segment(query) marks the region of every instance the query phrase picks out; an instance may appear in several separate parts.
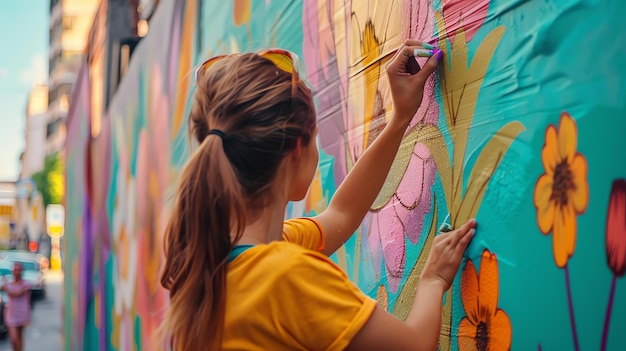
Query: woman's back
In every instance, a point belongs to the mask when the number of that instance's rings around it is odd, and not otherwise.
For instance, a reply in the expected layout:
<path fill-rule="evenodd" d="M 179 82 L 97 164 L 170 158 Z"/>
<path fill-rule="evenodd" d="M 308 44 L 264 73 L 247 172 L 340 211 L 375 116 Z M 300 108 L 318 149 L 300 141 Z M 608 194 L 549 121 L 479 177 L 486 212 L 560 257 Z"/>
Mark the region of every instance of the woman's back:
<path fill-rule="evenodd" d="M 323 232 L 314 221 L 307 219 L 298 219 L 286 222 L 283 237 L 286 241 L 277 241 L 249 248 L 231 261 L 228 266 L 226 310 L 223 345 L 223 350 L 343 350 L 367 320 L 376 305 L 374 301 L 366 296 L 350 282 L 344 272 L 327 257 L 319 252 L 323 247 Z"/>
<path fill-rule="evenodd" d="M 436 68 L 442 53 L 426 43 L 408 39 L 387 67 L 394 104 L 394 114 L 372 144 L 354 165 L 326 208 L 313 219 L 283 220 L 288 202 L 303 200 L 315 175 L 319 160 L 315 109 L 311 91 L 299 77 L 297 56 L 284 50 L 272 49 L 256 53 L 213 57 L 201 64 L 196 72 L 197 88 L 189 119 L 191 130 L 199 146 L 182 172 L 177 196 L 166 231 L 166 263 L 161 282 L 170 292 L 170 307 L 160 330 L 175 350 L 381 350 L 435 350 L 439 339 L 442 298 L 457 272 L 476 223 L 471 220 L 458 230 L 438 236 L 432 245 L 431 257 L 425 267 L 414 302 L 423 308 L 412 310 L 404 324 L 377 306 L 374 300 L 364 295 L 329 258 L 357 230 L 384 183 L 404 135 L 420 104 L 426 79 Z M 426 52 L 434 56 L 414 75 L 408 69 L 409 59 Z"/>

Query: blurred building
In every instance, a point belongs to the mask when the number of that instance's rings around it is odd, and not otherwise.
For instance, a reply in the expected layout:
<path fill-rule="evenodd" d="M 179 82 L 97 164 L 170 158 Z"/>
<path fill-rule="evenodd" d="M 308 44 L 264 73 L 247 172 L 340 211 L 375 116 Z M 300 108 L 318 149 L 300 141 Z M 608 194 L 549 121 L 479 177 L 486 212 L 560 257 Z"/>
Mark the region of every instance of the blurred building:
<path fill-rule="evenodd" d="M 96 134 L 99 128 L 100 121 L 128 66 L 132 52 L 140 40 L 148 31 L 148 24 L 159 3 L 159 0 L 50 0 L 50 40 L 49 63 L 49 98 L 48 119 L 46 135 L 46 155 L 62 151 L 66 137 L 65 122 L 71 103 L 71 96 L 80 66 L 85 62 L 90 66 L 91 104 L 92 127 Z"/>
<path fill-rule="evenodd" d="M 141 39 L 148 32 L 148 22 L 159 1 L 121 0 L 102 0 L 96 12 L 88 37 L 88 43 L 86 49 L 86 63 L 89 67 L 90 115 L 92 134 L 95 136 L 99 134 L 103 118 L 106 118 L 105 113 L 129 65 L 132 53 Z M 146 7 L 141 13 L 140 2 Z M 144 15 L 146 19 L 139 19 Z"/>
<path fill-rule="evenodd" d="M 14 232 L 15 222 L 17 214 L 16 207 L 16 183 L 12 182 L 0 181 L 0 248 L 8 248 L 10 245 L 13 232 Z"/>
<path fill-rule="evenodd" d="M 38 243 L 43 245 L 45 240 L 49 240 L 45 226 L 45 204 L 32 178 L 33 174 L 43 170 L 46 156 L 59 153 L 63 158 L 66 136 L 66 120 L 71 107 L 73 90 L 81 67 L 86 64 L 89 68 L 89 80 L 91 95 L 90 115 L 92 128 L 96 134 L 105 111 L 128 67 L 133 50 L 148 31 L 148 24 L 160 0 L 50 0 L 49 53 L 49 71 L 48 84 L 37 84 L 30 92 L 26 109 L 25 148 L 20 159 L 22 168 L 19 181 L 12 184 L 11 195 L 4 201 L 0 192 L 0 247 L 4 236 L 14 247 L 16 242 L 27 244 Z"/>
<path fill-rule="evenodd" d="M 15 204 L 17 212 L 15 216 L 12 234 L 12 247 L 24 249 L 28 242 L 39 243 L 43 237 L 43 203 L 41 195 L 32 179 L 33 174 L 43 170 L 46 153 L 46 136 L 48 121 L 48 99 L 49 95 L 48 86 L 44 84 L 36 84 L 31 90 L 28 97 L 25 116 L 25 148 L 21 157 L 21 165 L 20 180 L 16 183 Z"/>
<path fill-rule="evenodd" d="M 71 102 L 71 95 L 78 71 L 83 61 L 89 31 L 93 24 L 94 15 L 101 0 L 50 0 L 49 73 L 49 87 L 48 118 L 46 132 L 46 154 L 51 154 L 61 151 L 64 145 L 66 136 L 65 121 Z"/>
<path fill-rule="evenodd" d="M 27 99 L 25 129 L 25 148 L 21 157 L 21 168 L 20 179 L 29 178 L 35 173 L 43 169 L 46 152 L 46 136 L 48 121 L 48 86 L 44 84 L 36 84 L 31 90 Z"/>

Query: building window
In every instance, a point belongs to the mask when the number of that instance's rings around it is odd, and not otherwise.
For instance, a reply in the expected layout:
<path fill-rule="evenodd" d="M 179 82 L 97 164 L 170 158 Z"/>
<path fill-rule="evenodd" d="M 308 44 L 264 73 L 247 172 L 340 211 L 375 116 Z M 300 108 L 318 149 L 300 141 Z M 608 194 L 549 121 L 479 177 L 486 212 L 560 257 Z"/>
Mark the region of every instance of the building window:
<path fill-rule="evenodd" d="M 67 113 L 69 110 L 70 103 L 70 99 L 68 94 L 64 94 L 59 97 L 59 109 L 65 113 Z"/>
<path fill-rule="evenodd" d="M 47 125 L 47 130 L 46 137 L 49 138 L 53 137 L 59 129 L 62 123 L 62 118 L 59 118 L 51 122 Z"/>
<path fill-rule="evenodd" d="M 49 61 L 49 75 L 53 75 L 52 74 L 55 70 L 57 64 L 57 60 L 54 58 Z"/>
<path fill-rule="evenodd" d="M 49 90 L 49 102 L 50 104 L 54 103 L 58 98 L 61 109 L 69 109 L 70 100 L 73 88 L 73 83 L 61 83 L 55 88 Z"/>
<path fill-rule="evenodd" d="M 57 38 L 62 34 L 62 29 L 63 31 L 62 25 L 63 21 L 57 21 L 54 26 L 54 37 Z"/>
<path fill-rule="evenodd" d="M 72 92 L 73 84 L 71 83 L 63 83 L 62 85 L 61 83 L 57 89 L 59 95 L 70 95 Z"/>
<path fill-rule="evenodd" d="M 71 59 L 80 58 L 80 57 L 82 54 L 82 52 L 80 51 L 67 50 L 63 50 L 62 53 L 62 57 L 64 60 L 67 59 Z"/>
<path fill-rule="evenodd" d="M 63 30 L 71 30 L 73 27 L 75 16 L 64 16 L 62 19 L 62 26 Z"/>

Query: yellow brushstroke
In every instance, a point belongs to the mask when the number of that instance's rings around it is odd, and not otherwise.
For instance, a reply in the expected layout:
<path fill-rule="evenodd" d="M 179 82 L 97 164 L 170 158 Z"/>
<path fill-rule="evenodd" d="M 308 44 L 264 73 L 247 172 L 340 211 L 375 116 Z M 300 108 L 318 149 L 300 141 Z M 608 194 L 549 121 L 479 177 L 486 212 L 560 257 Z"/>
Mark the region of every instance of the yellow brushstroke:
<path fill-rule="evenodd" d="M 475 217 L 486 190 L 487 184 L 499 165 L 510 146 L 520 133 L 525 130 L 524 126 L 518 121 L 514 121 L 507 124 L 503 127 L 490 139 L 481 152 L 472 170 L 463 200 L 456 215 L 455 223 L 463 223 L 471 218 Z"/>
<path fill-rule="evenodd" d="M 146 237 L 144 246 L 140 249 L 146 250 L 145 255 L 146 259 L 145 264 L 145 278 L 148 284 L 148 289 L 150 293 L 155 293 L 159 285 L 159 249 L 158 238 L 154 236 L 158 235 L 155 229 L 158 220 L 156 210 L 157 198 L 158 200 L 160 194 L 157 175 L 155 170 L 150 170 L 148 177 L 148 183 L 150 204 L 148 204 L 150 213 L 148 228 L 153 230 L 147 230 L 145 234 L 148 235 L 154 235 L 153 237 Z"/>
<path fill-rule="evenodd" d="M 415 129 L 419 131 L 418 142 L 423 142 L 432 154 L 442 182 L 448 210 L 452 215 L 452 225 L 459 224 L 476 215 L 480 206 L 488 183 L 511 144 L 524 129 L 520 122 L 511 122 L 498 131 L 485 146 L 471 171 L 466 194 L 463 196 L 463 179 L 465 160 L 469 131 L 473 120 L 479 92 L 485 77 L 487 69 L 495 51 L 505 31 L 504 27 L 498 27 L 488 34 L 478 48 L 470 65 L 464 31 L 458 32 L 450 50 L 448 46 L 445 25 L 441 12 L 435 12 L 436 21 L 440 38 L 439 46 L 444 52 L 443 68 L 440 81 L 445 117 L 452 144 L 450 149 L 437 126 L 425 125 Z M 427 258 L 421 256 L 428 251 L 426 245 L 402 292 L 393 310 L 401 313 L 400 317 L 406 318 L 415 290 L 418 273 L 417 266 Z M 440 350 L 449 351 L 451 347 L 452 297 L 450 289 L 443 308 Z M 433 240 L 434 235 L 430 234 L 427 240 Z M 409 293 L 404 292 L 410 286 Z"/>
<path fill-rule="evenodd" d="M 365 68 L 364 74 L 365 78 L 365 95 L 364 99 L 365 105 L 365 110 L 363 136 L 363 150 L 367 149 L 371 123 L 374 118 L 379 116 L 374 116 L 376 95 L 378 91 L 378 83 L 380 76 L 380 62 L 379 58 L 381 54 L 380 42 L 375 32 L 374 24 L 369 20 L 366 23 L 362 38 L 361 47 L 361 54 L 363 58 L 362 64 Z"/>
<path fill-rule="evenodd" d="M 110 337 L 110 341 L 112 346 L 116 349 L 120 349 L 120 338 L 121 332 L 120 330 L 122 317 L 116 313 L 114 311 L 112 314 L 112 329 Z"/>
<path fill-rule="evenodd" d="M 490 32 L 477 49 L 470 66 L 462 88 L 461 83 L 456 81 L 458 79 L 453 77 L 454 84 L 452 89 L 459 89 L 450 92 L 456 91 L 454 102 L 457 106 L 454 142 L 454 160 L 463 160 L 466 152 L 469 131 L 473 120 L 479 92 L 486 74 L 487 69 L 497 46 L 505 31 L 505 28 L 501 26 Z M 458 162 L 459 167 L 454 167 L 453 181 L 455 182 L 455 192 L 454 196 L 455 204 L 455 213 L 459 209 L 461 202 L 464 162 Z M 461 33 L 455 41 L 455 48 L 458 43 L 465 43 L 465 34 Z M 461 48 L 467 57 L 467 48 L 465 44 L 458 44 Z M 452 58 L 463 56 L 452 53 Z M 467 67 L 467 60 L 462 62 L 463 67 Z M 461 61 L 455 63 L 460 67 Z M 456 78 L 456 68 L 454 75 Z"/>
<path fill-rule="evenodd" d="M 101 327 L 101 322 L 100 324 L 101 316 L 101 294 L 99 289 L 95 289 L 94 294 L 94 324 L 95 328 L 100 329 Z M 104 279 L 104 277 L 100 277 L 100 279 Z"/>
<path fill-rule="evenodd" d="M 114 247 L 118 249 L 114 251 L 116 251 L 119 263 L 119 274 L 122 280 L 126 280 L 128 277 L 128 265 L 127 261 L 130 257 L 129 246 L 129 240 L 126 231 L 125 225 L 121 225 L 120 232 L 118 240 L 114 241 Z"/>
<path fill-rule="evenodd" d="M 184 117 L 185 108 L 190 88 L 190 81 L 192 74 L 192 66 L 193 42 L 195 38 L 195 32 L 197 12 L 197 1 L 186 1 L 184 16 L 182 23 L 183 28 L 180 37 L 181 43 L 179 51 L 180 53 L 178 69 L 177 87 L 176 91 L 174 115 L 173 118 L 171 136 L 173 140 L 180 130 Z"/>
<path fill-rule="evenodd" d="M 371 207 L 372 210 L 376 211 L 382 209 L 389 201 L 398 188 L 400 182 L 408 167 L 409 162 L 419 136 L 421 130 L 414 129 L 405 136 L 402 141 L 383 186 L 377 197 Z"/>
<path fill-rule="evenodd" d="M 439 351 L 449 351 L 451 348 L 452 322 L 452 294 L 453 288 L 451 287 L 446 293 L 446 300 L 443 307 L 442 314 L 442 323 L 440 332 L 439 347 Z"/>
<path fill-rule="evenodd" d="M 388 311 L 388 294 L 387 290 L 383 284 L 381 284 L 378 289 L 377 291 L 376 298 L 378 306 L 386 311 Z"/>
<path fill-rule="evenodd" d="M 344 272 L 348 272 L 347 257 L 347 255 L 345 245 L 340 246 L 335 252 L 336 256 L 337 256 L 338 266 L 341 267 Z"/>
<path fill-rule="evenodd" d="M 435 16 L 441 39 L 440 46 L 444 52 L 443 69 L 440 81 L 447 125 L 454 145 L 450 181 L 451 194 L 447 194 L 449 212 L 456 214 L 461 206 L 465 158 L 469 130 L 471 126 L 479 93 L 489 64 L 498 45 L 505 31 L 503 26 L 498 27 L 488 34 L 478 47 L 470 65 L 468 65 L 469 58 L 464 31 L 457 32 L 451 51 L 447 49 L 445 24 L 441 12 L 436 12 Z"/>
<path fill-rule="evenodd" d="M 318 168 L 309 189 L 305 202 L 305 210 L 307 213 L 311 213 L 311 211 L 315 211 L 315 213 L 319 214 L 325 209 L 328 202 L 328 196 L 325 196 L 323 189 L 321 177 L 321 170 Z"/>
<path fill-rule="evenodd" d="M 418 141 L 424 143 L 429 150 L 434 160 L 441 179 L 445 197 L 449 210 L 451 205 L 452 197 L 452 183 L 451 178 L 452 174 L 451 163 L 448 149 L 442 134 L 440 130 L 435 125 L 424 125 L 419 131 L 419 136 Z"/>

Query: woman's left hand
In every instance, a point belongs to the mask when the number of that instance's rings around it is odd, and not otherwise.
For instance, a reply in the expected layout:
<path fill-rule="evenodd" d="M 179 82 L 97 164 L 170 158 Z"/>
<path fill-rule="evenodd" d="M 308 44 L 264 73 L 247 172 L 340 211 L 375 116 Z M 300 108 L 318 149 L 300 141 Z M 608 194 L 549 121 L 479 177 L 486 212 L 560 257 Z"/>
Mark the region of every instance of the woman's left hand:
<path fill-rule="evenodd" d="M 399 48 L 393 58 L 387 66 L 387 74 L 389 78 L 394 108 L 394 113 L 396 118 L 400 118 L 408 123 L 414 116 L 422 101 L 425 84 L 427 79 L 436 69 L 443 52 L 439 50 L 434 49 L 434 53 L 420 71 L 413 75 L 409 73 L 407 65 L 409 59 L 413 57 L 416 49 L 424 49 L 421 41 L 413 40 L 410 39 L 405 41 L 403 46 Z"/>

